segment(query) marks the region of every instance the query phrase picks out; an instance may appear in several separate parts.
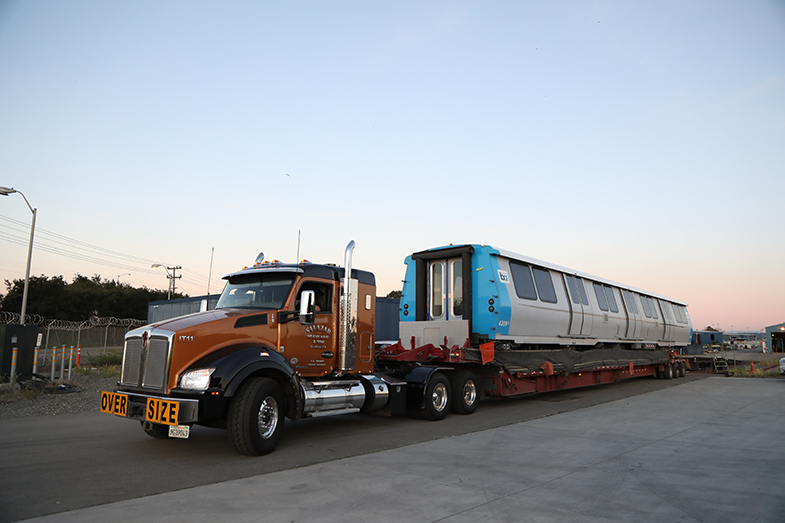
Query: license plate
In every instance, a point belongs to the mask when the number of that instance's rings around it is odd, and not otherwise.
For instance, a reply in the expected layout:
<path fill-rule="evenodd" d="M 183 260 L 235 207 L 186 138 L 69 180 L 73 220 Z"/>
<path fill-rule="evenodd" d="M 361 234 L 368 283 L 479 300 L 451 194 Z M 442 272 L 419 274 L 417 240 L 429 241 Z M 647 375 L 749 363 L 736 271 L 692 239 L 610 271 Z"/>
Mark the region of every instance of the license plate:
<path fill-rule="evenodd" d="M 145 419 L 150 422 L 169 425 L 178 425 L 179 402 L 165 400 L 154 398 L 148 398 L 146 408 Z"/>
<path fill-rule="evenodd" d="M 121 416 L 126 417 L 128 412 L 128 397 L 126 394 L 103 391 L 101 393 L 101 412 L 109 413 Z"/>
<path fill-rule="evenodd" d="M 169 434 L 168 432 L 169 437 L 174 438 L 188 439 L 190 434 L 190 426 L 186 425 L 170 425 L 169 428 Z"/>

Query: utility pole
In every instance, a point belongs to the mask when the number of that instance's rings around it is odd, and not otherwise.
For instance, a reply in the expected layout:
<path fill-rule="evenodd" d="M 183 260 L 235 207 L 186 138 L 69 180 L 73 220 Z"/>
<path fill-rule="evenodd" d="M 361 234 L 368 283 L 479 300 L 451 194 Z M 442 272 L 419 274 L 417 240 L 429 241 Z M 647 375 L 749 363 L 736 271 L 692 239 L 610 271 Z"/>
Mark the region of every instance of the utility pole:
<path fill-rule="evenodd" d="M 172 294 L 176 292 L 176 279 L 182 278 L 182 275 L 176 275 L 176 270 L 181 270 L 183 266 L 166 266 L 162 264 L 153 264 L 150 268 L 163 267 L 166 271 L 169 282 L 168 295 L 167 299 L 170 300 Z"/>

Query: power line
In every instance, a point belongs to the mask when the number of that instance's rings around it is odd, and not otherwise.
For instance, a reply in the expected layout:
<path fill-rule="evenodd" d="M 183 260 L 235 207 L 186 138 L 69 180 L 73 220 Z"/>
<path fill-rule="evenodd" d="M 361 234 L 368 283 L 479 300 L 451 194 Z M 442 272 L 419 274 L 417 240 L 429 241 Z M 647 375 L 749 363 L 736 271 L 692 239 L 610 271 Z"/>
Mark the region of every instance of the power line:
<path fill-rule="evenodd" d="M 158 274 L 158 272 L 149 266 L 159 261 L 131 255 L 91 244 L 37 227 L 35 248 L 40 251 L 102 266 L 149 274 Z M 0 219 L 13 225 L 0 222 L 0 226 L 6 231 L 0 230 L 0 240 L 23 246 L 28 245 L 27 232 L 25 223 L 0 214 Z M 208 278 L 201 273 L 184 268 L 182 282 L 186 283 L 180 287 L 186 289 L 192 286 L 199 288 L 206 285 Z"/>

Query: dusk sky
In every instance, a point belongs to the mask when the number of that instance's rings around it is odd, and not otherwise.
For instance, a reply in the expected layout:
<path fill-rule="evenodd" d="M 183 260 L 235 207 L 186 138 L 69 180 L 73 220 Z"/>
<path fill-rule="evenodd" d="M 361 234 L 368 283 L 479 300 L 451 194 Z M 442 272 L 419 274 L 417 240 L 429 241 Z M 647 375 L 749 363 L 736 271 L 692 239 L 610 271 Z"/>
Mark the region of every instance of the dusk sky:
<path fill-rule="evenodd" d="M 294 262 L 301 232 L 300 258 L 342 264 L 345 245 L 355 239 L 354 266 L 375 272 L 380 296 L 401 287 L 406 255 L 447 244 L 489 244 L 687 302 L 695 329 L 754 330 L 785 321 L 785 204 L 785 2 L 779 0 L 618 2 L 614 1 L 178 2 L 0 1 L 0 186 L 18 188 L 38 211 L 31 274 L 72 278 L 78 273 L 166 290 L 166 273 L 152 263 L 183 266 L 178 289 L 191 295 L 206 294 L 213 248 L 211 293 L 220 292 L 223 275 L 252 263 L 260 251 L 268 258 Z M 32 215 L 20 195 L 0 196 L 0 280 L 23 279 Z"/>

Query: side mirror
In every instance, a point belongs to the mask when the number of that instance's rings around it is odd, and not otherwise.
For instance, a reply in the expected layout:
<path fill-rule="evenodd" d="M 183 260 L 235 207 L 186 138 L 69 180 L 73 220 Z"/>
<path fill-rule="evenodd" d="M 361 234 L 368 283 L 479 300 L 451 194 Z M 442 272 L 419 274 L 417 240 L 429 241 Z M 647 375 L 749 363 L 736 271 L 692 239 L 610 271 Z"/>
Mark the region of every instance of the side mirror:
<path fill-rule="evenodd" d="M 301 294 L 299 315 L 301 324 L 306 325 L 311 325 L 314 323 L 315 307 L 315 292 L 311 290 L 304 290 Z"/>

